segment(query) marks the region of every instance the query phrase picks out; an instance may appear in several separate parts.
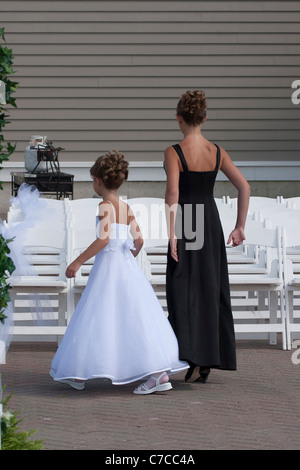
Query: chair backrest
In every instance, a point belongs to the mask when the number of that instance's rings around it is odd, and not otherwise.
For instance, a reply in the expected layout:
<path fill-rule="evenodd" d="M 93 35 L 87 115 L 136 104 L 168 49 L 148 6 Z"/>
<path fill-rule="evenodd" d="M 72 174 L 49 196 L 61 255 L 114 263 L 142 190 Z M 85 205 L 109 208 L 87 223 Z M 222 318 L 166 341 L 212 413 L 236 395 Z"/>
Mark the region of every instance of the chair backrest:
<path fill-rule="evenodd" d="M 87 208 L 87 209 L 92 208 L 97 208 L 101 201 L 101 199 L 95 198 L 84 198 L 80 199 L 74 200 L 69 200 L 68 205 L 68 209 L 76 211 L 76 209 Z"/>
<path fill-rule="evenodd" d="M 24 248 L 32 247 L 33 250 L 39 248 L 50 248 L 59 250 L 66 250 L 67 246 L 67 235 L 66 231 L 55 228 L 54 227 L 51 231 L 48 227 L 47 229 L 34 227 L 26 230 L 23 242 Z"/>
<path fill-rule="evenodd" d="M 47 205 L 47 206 L 52 207 L 56 209 L 64 209 L 65 201 L 65 200 L 52 199 L 48 198 L 43 198 L 43 202 L 44 200 Z"/>
<path fill-rule="evenodd" d="M 46 199 L 42 199 L 46 203 L 44 208 L 42 208 L 39 212 L 39 218 L 42 219 L 47 220 L 45 219 L 54 220 L 59 220 L 64 223 L 66 213 L 65 209 L 65 205 L 64 201 L 58 200 Z"/>
<path fill-rule="evenodd" d="M 247 245 L 252 245 L 257 247 L 261 251 L 265 251 L 265 266 L 271 276 L 283 278 L 282 267 L 283 260 L 282 255 L 282 226 L 277 226 L 274 228 L 270 228 L 258 226 L 256 222 L 250 221 L 246 221 L 245 232 L 246 240 L 243 242 Z"/>
<path fill-rule="evenodd" d="M 293 197 L 289 198 L 283 199 L 283 203 L 287 206 L 286 207 L 293 209 L 300 210 L 300 197 Z"/>
<path fill-rule="evenodd" d="M 12 224 L 21 222 L 24 220 L 24 216 L 20 209 L 14 209 L 10 207 L 8 212 L 7 215 L 7 222 L 10 227 Z"/>
<path fill-rule="evenodd" d="M 288 257 L 287 250 L 289 248 L 296 247 L 300 247 L 300 220 L 295 218 L 294 222 L 284 226 L 282 235 L 283 249 L 283 260 L 284 276 L 286 287 L 294 276 L 295 268 L 294 262 L 297 264 L 297 260 L 293 262 L 293 258 Z"/>
<path fill-rule="evenodd" d="M 214 198 L 216 202 L 216 203 L 220 203 L 227 204 L 227 200 L 225 196 L 220 197 L 222 198 Z"/>
<path fill-rule="evenodd" d="M 66 223 L 66 215 L 63 201 L 47 199 L 42 199 L 45 201 L 45 205 L 40 207 L 33 215 L 33 222 L 35 227 L 40 228 L 49 228 L 51 231 L 51 227 L 59 228 L 61 230 L 65 229 Z M 27 214 L 26 216 L 19 208 L 15 209 L 11 206 L 8 212 L 7 217 L 8 226 L 12 227 L 14 224 L 18 224 L 26 221 L 30 223 L 31 215 Z"/>
<path fill-rule="evenodd" d="M 165 246 L 168 244 L 167 226 L 166 220 L 165 201 L 163 198 L 133 198 L 123 201 L 127 202 L 133 211 L 137 222 L 140 227 L 144 241 L 144 247 Z"/>
<path fill-rule="evenodd" d="M 70 239 L 70 243 L 69 248 L 73 252 L 85 250 L 89 245 L 95 241 L 96 237 L 96 229 L 94 228 L 93 230 L 87 229 L 82 228 L 82 229 L 71 230 Z"/>
<path fill-rule="evenodd" d="M 268 219 L 272 227 L 276 227 L 277 225 L 281 225 L 284 227 L 289 227 L 290 225 L 294 226 L 294 221 L 300 220 L 300 210 L 294 210 L 287 208 L 283 209 L 273 210 L 269 210 L 265 217 Z"/>
<path fill-rule="evenodd" d="M 246 228 L 246 234 L 247 234 L 245 242 L 246 244 L 250 244 L 267 247 L 278 248 L 280 247 L 279 226 L 274 229 L 270 229 L 256 226 L 254 227 L 247 223 Z"/>
<path fill-rule="evenodd" d="M 72 226 L 68 232 L 68 248 L 67 250 L 68 264 L 70 263 L 93 242 L 96 238 L 96 234 L 95 227 L 93 230 L 86 228 L 79 228 L 75 229 Z M 76 275 L 76 280 L 82 277 L 83 266 L 81 266 Z M 94 260 L 95 259 L 91 258 L 83 265 L 92 265 Z M 70 281 L 71 285 L 75 282 L 72 278 Z"/>
<path fill-rule="evenodd" d="M 96 217 L 98 213 L 98 207 L 101 200 L 94 198 L 84 198 L 86 199 L 73 200 L 68 202 L 67 209 L 67 223 L 75 228 L 85 226 L 92 228 L 90 229 L 95 228 L 95 223 Z"/>
<path fill-rule="evenodd" d="M 48 228 L 44 229 L 34 227 L 26 230 L 23 234 L 19 232 L 11 248 L 16 258 L 16 270 L 13 274 L 13 277 L 18 276 L 32 276 L 39 275 L 54 276 L 59 279 L 65 279 L 64 275 L 67 261 L 67 234 L 66 230 L 52 229 Z"/>
<path fill-rule="evenodd" d="M 267 208 L 268 207 L 278 207 L 276 206 L 280 204 L 280 198 L 278 195 L 276 198 L 272 198 L 259 196 L 251 196 L 249 201 L 249 205 L 248 212 L 251 213 L 256 211 L 263 207 Z M 227 200 L 229 205 L 230 205 L 234 208 L 238 207 L 237 206 L 237 198 L 232 198 L 228 197 Z"/>
<path fill-rule="evenodd" d="M 218 209 L 220 219 L 222 227 L 224 233 L 225 243 L 236 224 L 237 212 L 235 209 L 228 207 L 224 206 L 219 206 Z M 245 235 L 247 238 L 247 229 L 252 227 L 255 228 L 262 228 L 266 227 L 266 220 L 254 220 L 251 214 L 249 214 L 246 219 L 245 230 Z"/>
<path fill-rule="evenodd" d="M 289 220 L 289 223 L 284 223 L 283 228 L 284 242 L 284 246 L 287 247 L 296 247 L 300 246 L 300 219 L 298 218 L 297 218 L 293 220 Z"/>

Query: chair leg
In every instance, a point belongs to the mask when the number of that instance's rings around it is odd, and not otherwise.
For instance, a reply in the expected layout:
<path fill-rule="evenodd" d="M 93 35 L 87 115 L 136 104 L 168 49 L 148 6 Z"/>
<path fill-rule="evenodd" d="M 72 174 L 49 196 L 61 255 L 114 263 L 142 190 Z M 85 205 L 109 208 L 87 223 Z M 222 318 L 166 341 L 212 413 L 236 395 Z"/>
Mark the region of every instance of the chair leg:
<path fill-rule="evenodd" d="M 266 310 L 266 303 L 265 299 L 267 298 L 268 301 L 268 294 L 264 291 L 258 291 L 257 295 L 258 301 L 258 310 L 261 311 Z"/>
<path fill-rule="evenodd" d="M 287 340 L 287 349 L 291 351 L 292 343 L 292 334 L 290 325 L 293 323 L 293 291 L 288 291 L 290 290 L 286 289 L 285 294 L 285 298 L 286 316 L 286 320 Z"/>
<path fill-rule="evenodd" d="M 59 293 L 58 296 L 58 326 L 65 326 L 66 324 L 66 318 L 67 304 L 66 300 L 67 296 L 66 293 Z M 62 339 L 62 337 L 63 336 L 59 335 L 57 337 L 57 344 L 59 345 Z"/>
<path fill-rule="evenodd" d="M 269 305 L 270 319 L 270 323 L 277 323 L 277 319 L 278 299 L 278 292 L 274 291 L 270 291 L 269 296 Z M 269 343 L 272 344 L 277 344 L 277 333 L 270 332 L 269 337 Z"/>
<path fill-rule="evenodd" d="M 281 314 L 282 334 L 282 346 L 283 350 L 287 350 L 287 331 L 285 315 L 284 302 L 284 293 L 282 289 L 280 292 L 280 310 Z"/>

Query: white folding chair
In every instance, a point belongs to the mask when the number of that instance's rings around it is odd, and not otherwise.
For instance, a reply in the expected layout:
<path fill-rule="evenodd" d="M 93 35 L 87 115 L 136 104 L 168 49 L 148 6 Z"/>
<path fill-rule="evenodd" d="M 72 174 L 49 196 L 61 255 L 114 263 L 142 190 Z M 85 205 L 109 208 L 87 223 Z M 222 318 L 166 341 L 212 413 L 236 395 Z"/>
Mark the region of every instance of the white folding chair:
<path fill-rule="evenodd" d="M 151 283 L 162 306 L 166 308 L 165 291 L 165 279 L 167 255 L 168 243 L 167 225 L 166 221 L 165 202 L 164 198 L 152 198 L 142 197 L 140 198 L 133 198 L 126 201 L 133 211 L 137 222 L 141 230 L 144 242 L 144 244 L 137 258 L 138 261 L 143 271 Z"/>
<path fill-rule="evenodd" d="M 25 239 L 22 241 L 23 245 L 24 258 L 28 260 L 28 268 L 24 265 L 24 272 L 14 272 L 9 281 L 12 287 L 11 294 L 11 299 L 13 303 L 14 313 L 14 322 L 13 339 L 33 338 L 35 340 L 47 340 L 54 336 L 59 343 L 65 331 L 66 325 L 66 304 L 67 284 L 65 276 L 66 264 L 67 236 L 66 231 L 53 228 L 49 228 L 44 229 L 33 227 L 32 229 L 28 229 L 25 234 Z M 46 300 L 47 298 L 47 304 L 44 308 L 41 306 L 41 313 L 42 319 L 41 324 L 31 320 L 36 315 L 30 316 L 29 313 L 32 307 L 24 306 L 38 300 L 41 304 Z M 44 315 L 49 316 L 49 306 L 51 310 L 50 318 L 45 326 L 43 319 Z M 57 314 L 53 310 L 53 303 L 57 303 Z M 38 299 L 35 297 L 33 300 L 34 295 L 39 295 Z"/>
<path fill-rule="evenodd" d="M 260 196 L 250 196 L 248 212 L 249 214 L 259 211 L 263 206 L 264 208 L 271 207 L 277 207 L 281 202 L 281 200 L 279 196 L 275 198 L 264 197 Z M 227 200 L 227 202 L 231 207 L 236 209 L 237 207 L 237 203 L 238 199 L 236 198 L 230 198 L 228 195 Z"/>
<path fill-rule="evenodd" d="M 284 226 L 283 231 L 283 257 L 284 277 L 285 299 L 286 317 L 287 339 L 287 348 L 291 350 L 292 342 L 296 333 L 300 333 L 300 328 L 299 297 L 296 297 L 296 292 L 300 292 L 300 276 L 295 270 L 293 260 L 288 255 L 288 249 L 300 245 L 300 220 L 298 219 L 293 221 L 294 222 Z M 298 300 L 298 305 L 296 305 L 296 300 Z"/>
<path fill-rule="evenodd" d="M 290 198 L 282 198 L 282 203 L 288 208 L 293 209 L 300 210 L 300 197 L 292 197 Z"/>
<path fill-rule="evenodd" d="M 68 324 L 72 316 L 76 306 L 78 298 L 83 291 L 87 283 L 89 274 L 95 258 L 92 258 L 82 265 L 75 277 L 67 280 L 68 285 L 67 302 L 67 324 Z M 80 228 L 75 229 L 71 226 L 69 226 L 68 231 L 67 249 L 68 255 L 68 265 L 96 239 L 96 229 L 89 229 Z"/>
<path fill-rule="evenodd" d="M 253 334 L 261 336 L 267 334 L 271 344 L 276 344 L 278 332 L 282 334 L 282 347 L 286 350 L 286 329 L 283 296 L 282 250 L 281 237 L 281 226 L 271 229 L 249 224 L 248 222 L 246 232 L 246 239 L 244 243 L 257 246 L 261 249 L 268 249 L 268 268 L 266 274 L 241 274 L 229 274 L 230 291 L 267 292 L 267 306 L 257 305 L 255 309 L 240 312 L 234 311 L 235 328 L 236 334 Z"/>
<path fill-rule="evenodd" d="M 258 271 L 261 271 L 261 263 L 259 260 L 259 251 L 257 247 L 251 245 L 243 244 L 234 248 L 230 245 L 226 245 L 226 249 L 229 272 L 236 273 L 250 269 L 257 267 Z M 237 214 L 236 209 L 220 205 L 218 208 L 220 219 L 224 235 L 224 241 L 227 243 L 228 238 L 235 226 Z M 256 224 L 257 227 L 265 227 L 265 221 L 254 221 L 252 215 L 248 215 L 246 221 L 246 228 L 248 222 L 252 224 Z M 246 237 L 247 239 L 247 232 Z"/>
<path fill-rule="evenodd" d="M 65 207 L 66 201 L 55 200 L 49 199 L 42 199 L 41 197 L 41 201 L 45 204 L 39 207 L 38 212 L 34 212 L 32 215 L 34 218 L 33 222 L 35 227 L 44 228 L 49 227 L 50 229 L 55 226 L 55 228 L 64 229 L 66 225 L 66 214 Z M 13 202 L 9 208 L 7 216 L 7 226 L 12 227 L 17 224 L 24 222 L 27 217 L 31 218 L 31 214 L 25 215 L 19 207 L 15 208 Z"/>
<path fill-rule="evenodd" d="M 300 210 L 293 210 L 289 208 L 284 208 L 286 209 L 276 211 L 272 210 L 268 212 L 268 222 L 271 227 L 276 227 L 277 225 L 281 225 L 287 229 L 294 226 L 295 221 L 300 220 Z M 290 246 L 286 247 L 286 254 L 288 258 L 292 261 L 293 265 L 293 269 L 295 274 L 300 274 L 300 242 L 298 245 Z"/>
<path fill-rule="evenodd" d="M 72 200 L 68 202 L 67 207 L 67 214 L 69 225 L 71 224 L 73 228 L 89 227 L 95 230 L 96 218 L 97 213 L 98 215 L 98 206 L 101 201 L 97 198 L 83 198 L 85 199 Z"/>

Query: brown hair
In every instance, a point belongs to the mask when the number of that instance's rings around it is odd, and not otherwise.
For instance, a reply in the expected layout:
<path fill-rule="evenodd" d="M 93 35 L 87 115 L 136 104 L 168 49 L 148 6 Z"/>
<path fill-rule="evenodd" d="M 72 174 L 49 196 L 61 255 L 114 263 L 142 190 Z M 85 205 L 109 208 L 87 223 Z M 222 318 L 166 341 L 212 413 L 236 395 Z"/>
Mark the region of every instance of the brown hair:
<path fill-rule="evenodd" d="M 90 170 L 91 176 L 97 177 L 101 179 L 104 185 L 108 189 L 118 189 L 124 181 L 126 181 L 128 177 L 128 163 L 125 159 L 123 154 L 122 154 L 117 150 L 113 150 L 98 158 Z"/>
<path fill-rule="evenodd" d="M 206 116 L 206 112 L 207 104 L 205 96 L 205 92 L 201 90 L 196 90 L 194 91 L 188 91 L 181 96 L 179 101 L 177 105 L 177 115 L 181 116 L 186 123 L 195 126 L 201 124 L 203 120 Z"/>

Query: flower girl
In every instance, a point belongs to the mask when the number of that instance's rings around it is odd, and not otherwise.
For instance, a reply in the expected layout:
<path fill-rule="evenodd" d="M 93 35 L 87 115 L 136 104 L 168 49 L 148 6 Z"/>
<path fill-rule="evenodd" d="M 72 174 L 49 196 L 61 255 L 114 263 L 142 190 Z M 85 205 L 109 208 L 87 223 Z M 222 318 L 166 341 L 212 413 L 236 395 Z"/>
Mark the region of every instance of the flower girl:
<path fill-rule="evenodd" d="M 117 191 L 128 175 L 128 164 L 121 153 L 114 151 L 98 158 L 90 171 L 95 192 L 103 198 L 96 219 L 96 240 L 67 267 L 66 274 L 68 278 L 74 277 L 84 262 L 95 256 L 95 261 L 89 276 L 87 285 L 77 305 L 62 341 L 52 361 L 50 374 L 56 381 L 68 384 L 78 390 L 84 389 L 86 380 L 96 378 L 109 378 L 113 384 L 119 385 L 134 382 L 143 378 L 149 379 L 134 389 L 134 394 L 149 394 L 154 392 L 170 390 L 172 386 L 168 376 L 188 368 L 188 364 L 179 360 L 177 339 L 149 281 L 144 274 L 135 259 L 143 244 L 142 234 L 130 207 L 118 198 Z"/>

